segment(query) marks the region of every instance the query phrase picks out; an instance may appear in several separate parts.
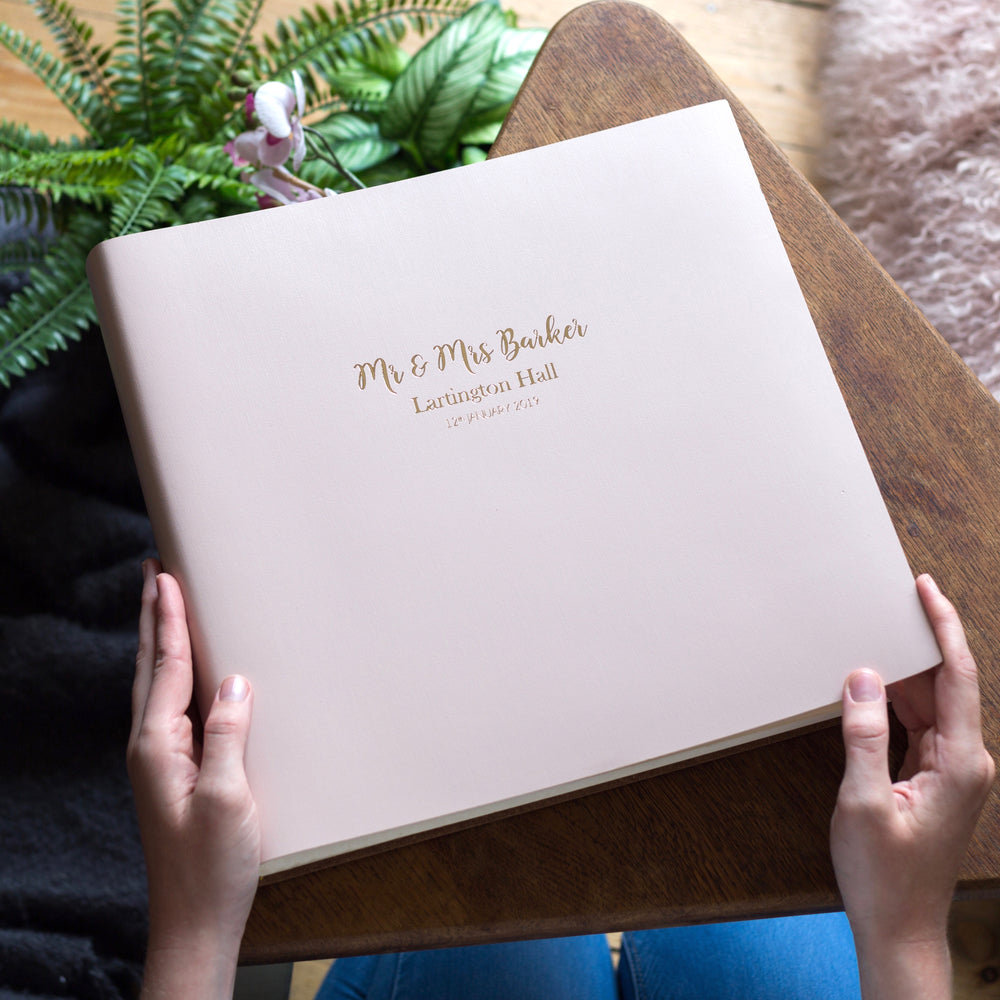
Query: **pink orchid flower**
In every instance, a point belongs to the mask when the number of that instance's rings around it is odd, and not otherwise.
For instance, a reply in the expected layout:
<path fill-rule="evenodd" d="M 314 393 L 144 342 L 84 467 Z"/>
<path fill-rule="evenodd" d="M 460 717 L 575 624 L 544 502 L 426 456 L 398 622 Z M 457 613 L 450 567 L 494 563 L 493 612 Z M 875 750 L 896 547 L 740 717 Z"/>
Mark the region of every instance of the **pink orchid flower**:
<path fill-rule="evenodd" d="M 258 199 L 259 207 L 273 207 L 279 204 L 287 205 L 316 199 L 335 192 L 327 192 L 311 187 L 299 186 L 275 175 L 273 169 L 265 168 L 254 173 L 246 179 L 263 193 Z"/>
<path fill-rule="evenodd" d="M 257 164 L 263 167 L 279 167 L 292 155 L 293 170 L 298 170 L 304 158 L 306 150 L 305 137 L 301 121 L 305 104 L 304 87 L 299 73 L 293 70 L 294 90 L 280 81 L 269 81 L 260 86 L 253 96 L 253 109 L 261 125 L 251 131 L 243 132 L 224 147 L 236 166 Z"/>

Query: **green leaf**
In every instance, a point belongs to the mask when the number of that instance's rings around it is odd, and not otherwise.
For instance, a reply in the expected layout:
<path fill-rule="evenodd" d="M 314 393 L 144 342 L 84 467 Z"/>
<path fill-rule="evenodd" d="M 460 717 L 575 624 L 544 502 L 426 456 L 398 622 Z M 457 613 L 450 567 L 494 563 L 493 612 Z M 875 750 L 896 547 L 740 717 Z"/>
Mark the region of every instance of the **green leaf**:
<path fill-rule="evenodd" d="M 0 22 L 0 43 L 30 69 L 59 99 L 85 129 L 96 136 L 98 124 L 102 117 L 103 106 L 90 84 L 59 58 L 45 51 L 39 42 L 33 41 L 19 31 Z"/>
<path fill-rule="evenodd" d="M 372 187 L 405 179 L 418 175 L 419 171 L 415 167 L 411 160 L 398 155 L 360 174 L 361 179 L 368 187 Z"/>
<path fill-rule="evenodd" d="M 106 144 L 118 144 L 125 136 L 148 142 L 154 135 L 152 92 L 158 66 L 161 74 L 169 58 L 155 31 L 155 0 L 119 0 L 116 7 L 117 21 L 117 35 L 111 69 L 117 78 L 115 88 L 117 112 L 114 119 L 113 132 L 102 136 Z"/>
<path fill-rule="evenodd" d="M 373 47 L 360 57 L 360 61 L 381 78 L 391 83 L 403 72 L 411 59 L 410 54 L 396 44 L 384 44 Z"/>
<path fill-rule="evenodd" d="M 56 41 L 64 60 L 92 86 L 107 110 L 111 110 L 114 103 L 109 81 L 104 68 L 111 56 L 112 50 L 104 46 L 92 43 L 93 27 L 78 18 L 74 9 L 66 0 L 31 0 L 31 4 L 39 18 L 48 28 Z"/>
<path fill-rule="evenodd" d="M 219 208 L 216 200 L 208 194 L 201 191 L 195 191 L 184 199 L 178 207 L 177 212 L 177 224 L 184 224 L 212 219 L 219 215 Z"/>
<path fill-rule="evenodd" d="M 402 38 L 408 24 L 422 33 L 429 26 L 452 21 L 466 9 L 468 0 L 368 0 L 336 1 L 325 6 L 319 6 L 279 21 L 274 36 L 263 38 L 263 54 L 254 48 L 259 60 L 256 69 L 261 79 L 284 79 L 293 67 L 303 71 L 315 71 L 321 80 L 334 75 L 345 60 L 366 57 L 369 51 L 385 44 L 394 44 Z"/>
<path fill-rule="evenodd" d="M 153 97 L 158 106 L 166 99 L 173 100 L 175 95 L 181 106 L 189 111 L 198 106 L 202 94 L 215 88 L 232 72 L 228 69 L 233 49 L 246 46 L 246 22 L 256 19 L 259 8 L 232 0 L 173 0 L 168 6 L 158 8 L 155 13 L 155 29 L 167 42 L 169 58 L 156 60 Z"/>
<path fill-rule="evenodd" d="M 137 147 L 131 165 L 134 177 L 118 188 L 112 210 L 110 236 L 117 236 L 151 229 L 163 223 L 178 221 L 173 206 L 184 196 L 185 169 L 177 164 L 169 164 L 160 158 L 154 150 L 147 147 Z"/>
<path fill-rule="evenodd" d="M 399 141 L 414 152 L 419 160 L 433 166 L 447 166 L 456 159 L 458 139 L 464 121 L 487 74 L 498 39 L 505 26 L 503 14 L 494 0 L 485 0 L 469 10 L 418 51 L 394 84 L 380 117 L 382 135 Z"/>
<path fill-rule="evenodd" d="M 67 144 L 52 141 L 41 132 L 33 132 L 25 125 L 4 120 L 0 120 L 0 153 L 7 153 L 26 154 L 31 152 L 46 151 L 58 148 Z"/>
<path fill-rule="evenodd" d="M 471 146 L 464 146 L 462 149 L 461 160 L 463 165 L 469 165 L 487 160 L 487 152 L 478 146 L 473 145 Z"/>
<path fill-rule="evenodd" d="M 43 262 L 47 248 L 46 242 L 40 238 L 32 236 L 21 240 L 0 242 L 0 272 L 7 273 L 13 273 L 27 272 L 30 268 Z"/>
<path fill-rule="evenodd" d="M 96 312 L 84 270 L 85 254 L 104 234 L 104 221 L 80 213 L 69 230 L 46 258 L 43 267 L 32 268 L 30 285 L 13 296 L 0 313 L 0 385 L 9 386 L 11 379 L 47 362 L 50 351 L 65 348 L 70 340 L 78 340 L 83 330 L 96 322 Z"/>
<path fill-rule="evenodd" d="M 247 42 L 241 63 L 230 65 L 255 81 L 282 80 L 289 82 L 292 69 L 297 69 L 305 78 L 314 100 L 310 107 L 315 108 L 318 94 L 320 108 L 329 108 L 336 103 L 328 91 L 335 88 L 324 81 L 333 80 L 348 60 L 362 59 L 377 73 L 388 67 L 379 65 L 378 48 L 395 45 L 410 27 L 419 33 L 454 20 L 467 8 L 469 0 L 329 0 L 326 4 L 278 21 L 273 34 L 265 35 L 259 43 Z M 214 132 L 199 128 L 198 138 L 214 138 L 223 143 L 243 127 L 241 107 L 231 105 L 216 122 Z"/>
<path fill-rule="evenodd" d="M 343 103 L 354 108 L 369 108 L 375 105 L 381 106 L 387 97 L 394 81 L 401 73 L 409 61 L 409 54 L 395 45 L 387 43 L 370 48 L 359 57 L 352 57 L 325 74 L 324 80 L 330 92 L 337 94 Z M 307 112 L 312 108 L 307 99 Z"/>
<path fill-rule="evenodd" d="M 470 110 L 470 118 L 502 121 L 548 33 L 545 29 L 528 29 L 506 28 L 500 36 L 487 76 L 477 94 Z"/>
<path fill-rule="evenodd" d="M 53 203 L 67 198 L 90 205 L 104 204 L 114 191 L 132 176 L 131 160 L 134 152 L 131 143 L 124 147 L 107 150 L 69 149 L 35 152 L 9 159 L 0 155 L 0 186 L 24 186 L 44 195 Z"/>
<path fill-rule="evenodd" d="M 231 45 L 228 62 L 223 71 L 223 80 L 229 81 L 243 65 L 250 43 L 253 30 L 259 18 L 264 0 L 235 0 L 234 10 L 231 23 L 232 28 L 235 33 L 235 39 Z"/>
<path fill-rule="evenodd" d="M 501 121 L 485 121 L 468 127 L 460 137 L 460 144 L 465 145 L 491 146 L 499 133 L 502 123 Z"/>
<path fill-rule="evenodd" d="M 195 189 L 210 192 L 217 214 L 226 215 L 244 211 L 257 207 L 257 189 L 250 185 L 232 176 L 229 156 L 217 145 L 199 144 L 186 148 L 175 161 L 177 175 L 187 190 Z"/>
<path fill-rule="evenodd" d="M 377 123 L 350 112 L 341 112 L 328 117 L 314 128 L 331 144 L 337 157 L 346 168 L 356 173 L 366 170 L 389 159 L 398 152 L 400 144 L 382 137 Z M 333 186 L 327 181 L 314 180 L 306 171 L 319 160 L 312 158 L 307 158 L 300 173 L 308 180 L 321 186 Z"/>
<path fill-rule="evenodd" d="M 50 201 L 28 187 L 0 185 L 0 218 L 10 222 L 18 222 L 39 232 L 51 223 L 52 214 Z"/>

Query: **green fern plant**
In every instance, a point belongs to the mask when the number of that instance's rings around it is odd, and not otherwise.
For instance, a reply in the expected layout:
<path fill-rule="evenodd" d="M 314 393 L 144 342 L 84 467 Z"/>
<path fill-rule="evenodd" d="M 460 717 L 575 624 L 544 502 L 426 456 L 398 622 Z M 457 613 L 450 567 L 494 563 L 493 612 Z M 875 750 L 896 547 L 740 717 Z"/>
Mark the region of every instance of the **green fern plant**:
<path fill-rule="evenodd" d="M 300 177 L 321 188 L 341 190 L 348 184 L 336 160 L 369 186 L 483 158 L 545 34 L 522 28 L 492 0 L 469 6 L 469 0 L 334 0 L 278 22 L 273 35 L 252 39 L 264 0 L 118 0 L 116 41 L 108 47 L 93 42 L 93 31 L 66 0 L 30 0 L 54 40 L 58 55 L 0 21 L 0 43 L 37 75 L 76 118 L 84 137 L 67 141 L 51 139 L 23 124 L 0 120 L 0 221 L 23 221 L 32 235 L 0 243 L 0 272 L 26 272 L 29 281 L 0 311 L 0 384 L 6 386 L 95 325 L 96 315 L 83 267 L 88 250 L 103 238 L 257 209 L 259 191 L 244 181 L 223 148 L 245 125 L 244 98 L 258 83 L 299 73 L 306 84 L 306 117 L 332 157 L 306 159 Z M 411 56 L 400 44 L 410 32 L 430 38 Z"/>

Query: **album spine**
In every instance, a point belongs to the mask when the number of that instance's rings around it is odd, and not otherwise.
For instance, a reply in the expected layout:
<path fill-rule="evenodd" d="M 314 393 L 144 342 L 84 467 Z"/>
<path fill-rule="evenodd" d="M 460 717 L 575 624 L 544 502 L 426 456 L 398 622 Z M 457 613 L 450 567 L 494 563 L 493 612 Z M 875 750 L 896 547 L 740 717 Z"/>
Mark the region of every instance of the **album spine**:
<path fill-rule="evenodd" d="M 143 377 L 149 377 L 138 362 L 136 345 L 139 341 L 139 330 L 129 330 L 123 316 L 124 297 L 141 295 L 141 290 L 127 287 L 126 282 L 117 273 L 116 263 L 121 253 L 129 251 L 117 240 L 109 240 L 95 246 L 87 257 L 86 270 L 94 299 L 103 340 L 158 553 L 163 568 L 168 571 L 178 564 L 177 540 L 171 516 L 155 439 L 144 398 Z"/>

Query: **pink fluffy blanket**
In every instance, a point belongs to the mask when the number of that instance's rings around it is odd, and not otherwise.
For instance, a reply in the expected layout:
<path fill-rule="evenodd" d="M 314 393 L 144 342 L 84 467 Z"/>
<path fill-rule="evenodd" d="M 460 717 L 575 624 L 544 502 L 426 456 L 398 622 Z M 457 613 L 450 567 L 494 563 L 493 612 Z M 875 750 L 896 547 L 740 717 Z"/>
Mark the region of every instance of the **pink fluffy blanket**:
<path fill-rule="evenodd" d="M 820 90 L 827 134 L 821 158 L 822 188 L 829 202 L 993 393 L 1000 397 L 1000 4 L 995 0 L 835 0 L 828 16 L 828 35 L 821 69 Z"/>

